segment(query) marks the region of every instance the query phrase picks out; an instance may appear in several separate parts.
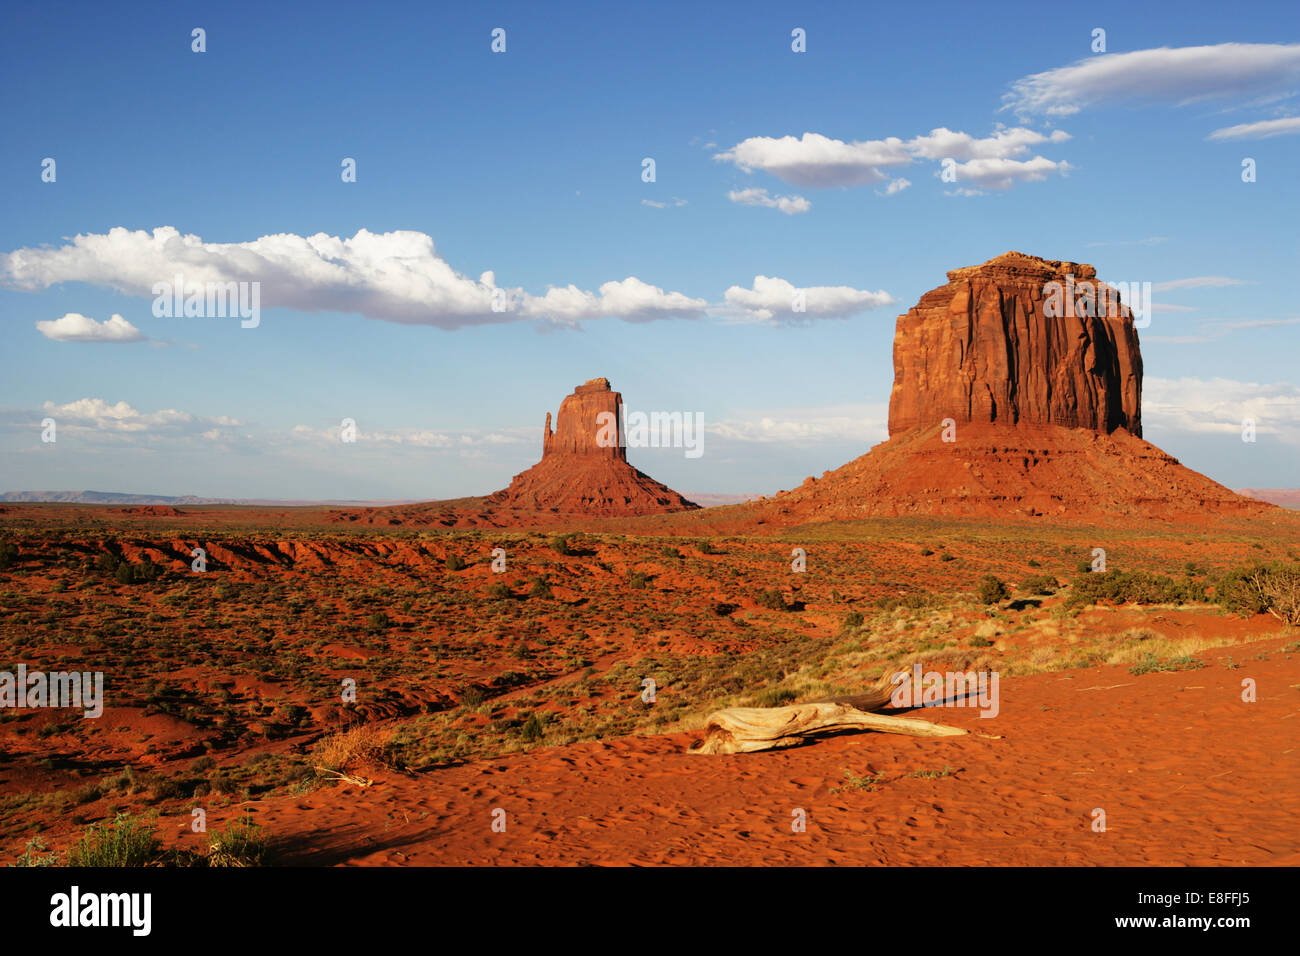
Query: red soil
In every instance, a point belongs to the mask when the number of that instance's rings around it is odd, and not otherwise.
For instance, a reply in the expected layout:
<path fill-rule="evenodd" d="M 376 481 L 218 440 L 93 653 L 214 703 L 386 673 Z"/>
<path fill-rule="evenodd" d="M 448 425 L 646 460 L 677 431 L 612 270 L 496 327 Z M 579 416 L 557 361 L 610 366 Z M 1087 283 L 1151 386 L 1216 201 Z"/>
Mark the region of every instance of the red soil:
<path fill-rule="evenodd" d="M 869 733 L 840 736 L 786 751 L 724 757 L 687 755 L 691 734 L 620 738 L 498 758 L 413 777 L 386 775 L 372 788 L 351 787 L 265 801 L 256 817 L 289 846 L 289 863 L 370 865 L 537 864 L 898 865 L 1300 865 L 1300 836 L 1293 824 L 1300 807 L 1300 752 L 1294 724 L 1300 717 L 1300 655 L 1280 653 L 1275 640 L 1233 647 L 1234 653 L 1268 654 L 1241 667 L 1136 676 L 1119 667 L 1003 679 L 1001 715 L 989 721 L 972 709 L 948 708 L 915 712 L 925 718 L 991 735 L 929 740 Z M 872 791 L 850 787 L 845 773 L 885 777 Z M 1243 676 L 1258 681 L 1258 702 L 1241 702 Z M 793 809 L 807 811 L 807 833 L 791 832 Z M 506 833 L 491 831 L 492 810 L 506 811 Z M 947 766 L 955 773 L 934 780 L 909 775 Z M 1106 833 L 1091 829 L 1095 807 L 1106 813 Z"/>

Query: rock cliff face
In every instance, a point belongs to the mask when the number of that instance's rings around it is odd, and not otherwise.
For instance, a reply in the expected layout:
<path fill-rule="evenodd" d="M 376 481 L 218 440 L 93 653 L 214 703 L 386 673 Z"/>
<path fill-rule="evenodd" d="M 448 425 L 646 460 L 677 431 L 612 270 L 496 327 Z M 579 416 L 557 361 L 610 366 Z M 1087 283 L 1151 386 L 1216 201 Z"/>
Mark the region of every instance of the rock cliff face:
<path fill-rule="evenodd" d="M 893 347 L 895 378 L 890 400 L 889 431 L 891 436 L 951 418 L 960 423 L 1039 424 L 1080 428 L 1109 433 L 1119 428 L 1141 437 L 1140 405 L 1142 366 L 1132 314 L 1114 289 L 1097 281 L 1093 266 L 1008 252 L 983 264 L 948 272 L 949 283 L 925 294 L 914 308 L 898 319 Z"/>
<path fill-rule="evenodd" d="M 546 416 L 543 447 L 543 458 L 552 455 L 593 455 L 620 460 L 627 460 L 622 438 L 622 398 L 620 393 L 612 390 L 606 378 L 596 378 L 576 387 L 573 393 L 562 400 L 556 420 L 556 429 L 552 431 L 550 412 Z"/>
<path fill-rule="evenodd" d="M 561 403 L 553 431 L 551 415 L 547 413 L 543 441 L 542 461 L 514 478 L 509 487 L 486 498 L 487 506 L 537 512 L 615 517 L 675 512 L 699 507 L 627 463 L 622 431 L 622 398 L 603 377 L 581 384 Z"/>

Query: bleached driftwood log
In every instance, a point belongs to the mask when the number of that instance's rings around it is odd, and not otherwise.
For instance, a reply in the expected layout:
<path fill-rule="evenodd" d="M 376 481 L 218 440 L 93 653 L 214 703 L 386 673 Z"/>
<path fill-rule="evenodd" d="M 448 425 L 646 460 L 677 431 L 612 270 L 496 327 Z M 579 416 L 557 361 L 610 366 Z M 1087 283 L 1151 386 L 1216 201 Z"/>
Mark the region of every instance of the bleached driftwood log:
<path fill-rule="evenodd" d="M 872 713 L 889 702 L 890 694 L 887 685 L 883 683 L 863 694 L 771 708 L 729 708 L 715 712 L 707 718 L 704 738 L 691 746 L 690 752 L 701 754 L 728 754 L 752 752 L 798 745 L 814 734 L 861 729 L 923 737 L 966 735 L 965 730 L 915 719 Z"/>

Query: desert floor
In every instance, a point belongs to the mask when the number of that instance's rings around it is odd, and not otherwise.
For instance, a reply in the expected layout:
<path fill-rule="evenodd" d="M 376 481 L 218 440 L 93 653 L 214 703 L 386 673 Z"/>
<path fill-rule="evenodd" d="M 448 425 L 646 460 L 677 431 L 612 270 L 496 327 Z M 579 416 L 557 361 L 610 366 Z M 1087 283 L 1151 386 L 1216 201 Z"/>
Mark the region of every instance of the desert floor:
<path fill-rule="evenodd" d="M 237 820 L 255 821 L 279 863 L 316 865 L 559 864 L 1300 864 L 1300 632 L 1267 613 L 1236 614 L 1213 599 L 1226 572 L 1257 562 L 1300 562 L 1300 516 L 1279 509 L 1266 517 L 1190 524 L 1124 522 L 1122 526 L 916 518 L 749 530 L 729 527 L 725 508 L 691 516 L 501 528 L 429 527 L 409 505 L 394 525 L 324 510 L 148 509 L 7 505 L 0 516 L 0 535 L 18 554 L 0 573 L 0 668 L 103 670 L 108 691 L 104 716 L 92 721 L 66 710 L 0 710 L 0 862 L 14 862 L 30 846 L 63 857 L 88 829 L 126 814 L 153 827 L 173 862 L 201 859 L 216 832 Z M 859 690 L 882 674 L 916 664 L 927 670 L 997 670 L 1002 684 L 996 719 L 961 706 L 916 710 L 909 715 L 977 732 L 940 741 L 871 733 L 841 735 L 782 752 L 710 757 L 685 753 L 714 708 L 766 706 Z M 1104 599 L 1088 592 L 1094 548 L 1105 548 L 1110 575 L 1129 590 Z M 997 601 L 978 597 L 982 577 L 992 574 L 1009 588 Z M 121 563 L 157 568 L 138 579 L 115 571 Z M 194 547 L 206 550 L 207 571 L 190 570 Z M 207 833 L 191 832 L 194 809 L 207 813 Z M 791 571 L 795 548 L 806 553 L 806 572 Z M 505 550 L 506 571 L 493 571 L 493 548 Z M 641 699 L 647 677 L 657 684 L 654 703 Z"/>

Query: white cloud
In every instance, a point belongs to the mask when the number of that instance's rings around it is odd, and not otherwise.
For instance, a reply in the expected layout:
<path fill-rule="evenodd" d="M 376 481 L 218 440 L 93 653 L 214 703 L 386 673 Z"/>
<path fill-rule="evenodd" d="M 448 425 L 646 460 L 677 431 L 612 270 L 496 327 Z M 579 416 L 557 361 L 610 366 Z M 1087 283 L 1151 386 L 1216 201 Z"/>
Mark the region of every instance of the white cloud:
<path fill-rule="evenodd" d="M 667 293 L 634 277 L 602 285 L 598 295 L 569 286 L 536 297 L 518 288 L 497 287 L 494 273 L 486 270 L 477 280 L 458 273 L 436 253 L 432 237 L 413 230 L 376 234 L 363 229 L 349 240 L 320 234 L 307 237 L 281 233 L 242 243 L 209 243 L 170 227 L 133 231 L 118 227 L 105 234 L 80 235 L 58 248 L 23 248 L 0 256 L 0 282 L 28 292 L 62 282 L 77 281 L 110 287 L 131 296 L 152 297 L 154 285 L 182 275 L 185 283 L 259 281 L 262 308 L 280 307 L 307 312 L 347 312 L 381 320 L 453 329 L 465 326 L 530 319 L 563 324 L 582 318 L 618 317 L 635 321 L 671 317 L 698 317 L 708 303 L 677 293 Z M 493 311 L 494 296 L 507 311 Z"/>
<path fill-rule="evenodd" d="M 1120 240 L 1100 241 L 1090 242 L 1085 244 L 1086 247 L 1101 247 L 1115 245 L 1123 246 L 1130 245 L 1135 245 L 1148 246 L 1160 244 L 1168 240 L 1168 237 L 1160 236 L 1153 236 L 1135 240 Z"/>
<path fill-rule="evenodd" d="M 909 152 L 918 157 L 935 160 L 951 158 L 959 162 L 984 159 L 1006 159 L 1023 155 L 1029 151 L 1029 147 L 1046 143 L 1057 144 L 1070 140 L 1070 135 L 1062 130 L 1056 130 L 1049 135 L 1025 128 L 999 128 L 990 137 L 976 138 L 967 133 L 952 131 L 940 126 L 924 136 L 915 137 L 906 144 Z"/>
<path fill-rule="evenodd" d="M 1052 173 L 1066 174 L 1072 167 L 1064 161 L 1052 161 L 1039 155 L 1027 161 L 1004 158 L 979 158 L 954 165 L 957 182 L 972 182 L 981 188 L 1001 191 L 1009 189 L 1017 183 L 1040 181 L 1045 179 Z M 967 191 L 962 195 L 970 195 L 969 187 L 964 187 Z M 941 175 L 941 171 L 937 171 L 936 176 Z"/>
<path fill-rule="evenodd" d="M 1200 276 L 1155 283 L 1152 291 L 1167 291 L 1186 288 L 1208 288 L 1237 286 L 1247 284 L 1244 280 L 1240 280 L 1219 276 Z"/>
<path fill-rule="evenodd" d="M 1286 383 L 1260 384 L 1219 378 L 1207 379 L 1188 378 L 1170 379 L 1147 377 L 1143 384 L 1142 414 L 1145 427 L 1153 426 L 1174 431 L 1208 434 L 1241 434 L 1243 419 L 1254 419 L 1257 436 L 1273 436 L 1287 444 L 1300 445 L 1300 386 Z"/>
<path fill-rule="evenodd" d="M 1215 130 L 1206 138 L 1213 141 L 1219 141 L 1245 139 L 1262 139 L 1280 135 L 1300 134 L 1300 116 L 1240 124 Z"/>
<path fill-rule="evenodd" d="M 889 178 L 882 170 L 894 166 L 908 165 L 912 160 L 901 139 L 896 138 L 848 143 L 816 133 L 806 132 L 800 139 L 789 135 L 780 138 L 752 137 L 714 156 L 715 160 L 728 161 L 747 172 L 757 168 L 794 185 L 815 188 L 862 185 L 881 182 Z"/>
<path fill-rule="evenodd" d="M 130 343 L 145 340 L 146 336 L 119 314 L 114 314 L 106 321 L 100 322 L 78 313 L 68 313 L 59 319 L 35 322 L 35 326 L 45 337 L 58 341 Z"/>
<path fill-rule="evenodd" d="M 1236 42 L 1205 46 L 1151 49 L 1087 57 L 1073 64 L 1017 79 L 1003 98 L 1004 106 L 1019 115 L 1067 116 L 1087 107 L 1127 101 L 1161 102 L 1181 105 L 1213 97 L 1242 97 L 1283 90 L 1300 78 L 1300 44 L 1253 44 Z"/>
<path fill-rule="evenodd" d="M 491 432 L 446 432 L 417 428 L 394 428 L 372 431 L 359 426 L 355 435 L 358 446 L 374 446 L 452 450 L 461 450 L 472 447 L 537 442 L 537 428 L 508 429 Z M 340 445 L 340 430 L 338 425 L 316 426 L 298 424 L 293 427 L 290 434 L 295 439 L 323 446 L 334 447 Z"/>
<path fill-rule="evenodd" d="M 752 137 L 715 156 L 715 160 L 729 161 L 747 173 L 759 169 L 792 184 L 817 188 L 858 186 L 889 181 L 883 195 L 892 195 L 912 184 L 902 177 L 891 178 L 886 171 L 891 167 L 909 165 L 915 160 L 954 160 L 959 179 L 967 179 L 989 189 L 1003 190 L 1018 182 L 1039 181 L 1054 172 L 1065 174 L 1071 167 L 1063 161 L 1055 162 L 1038 155 L 1022 160 L 1034 145 L 1064 143 L 1071 135 L 1060 130 L 1047 134 L 1024 128 L 997 128 L 992 135 L 982 138 L 940 127 L 906 142 L 896 137 L 850 143 L 807 132 L 801 137 Z"/>
<path fill-rule="evenodd" d="M 726 306 L 714 311 L 726 320 L 734 322 L 762 322 L 772 324 L 801 324 L 807 320 L 818 318 L 843 318 L 868 310 L 895 303 L 895 299 L 884 290 L 875 292 L 844 287 L 797 287 L 784 279 L 757 275 L 750 289 L 732 285 L 725 293 Z M 804 312 L 794 312 L 795 295 L 801 290 L 803 294 Z"/>
<path fill-rule="evenodd" d="M 647 199 L 642 199 L 640 204 L 655 208 L 661 209 L 672 207 L 679 207 L 688 204 L 688 201 L 674 196 L 671 202 L 664 202 Z"/>
<path fill-rule="evenodd" d="M 887 439 L 887 404 L 844 404 L 817 408 L 778 409 L 759 411 L 749 416 L 726 419 L 706 426 L 706 431 L 717 438 L 743 442 L 768 443 L 849 441 L 867 443 L 873 443 Z"/>
<path fill-rule="evenodd" d="M 242 437 L 239 431 L 246 423 L 228 416 L 203 417 L 173 408 L 144 413 L 125 401 L 111 403 L 99 397 L 86 397 L 68 403 L 45 402 L 39 412 L 16 410 L 5 417 L 4 425 L 8 428 L 24 428 L 45 417 L 54 418 L 61 435 L 66 434 L 76 436 L 79 442 L 103 440 L 118 444 L 124 440 L 134 442 L 163 439 L 169 443 L 195 439 L 231 441 Z"/>
<path fill-rule="evenodd" d="M 732 190 L 728 192 L 728 197 L 731 202 L 743 205 L 776 208 L 788 215 L 798 214 L 808 211 L 811 207 L 810 201 L 801 196 L 771 196 L 765 188 L 750 188 L 743 190 Z"/>
<path fill-rule="evenodd" d="M 563 325 L 575 325 L 581 321 L 614 315 L 632 322 L 648 321 L 672 315 L 694 317 L 702 314 L 708 305 L 707 301 L 688 297 L 676 292 L 667 293 L 634 277 L 603 283 L 597 295 L 572 285 L 561 288 L 552 286 L 542 297 L 529 297 L 520 309 L 524 315 Z"/>

